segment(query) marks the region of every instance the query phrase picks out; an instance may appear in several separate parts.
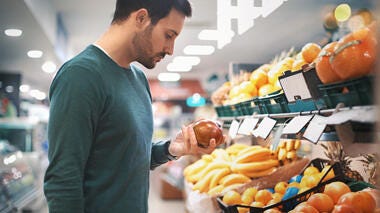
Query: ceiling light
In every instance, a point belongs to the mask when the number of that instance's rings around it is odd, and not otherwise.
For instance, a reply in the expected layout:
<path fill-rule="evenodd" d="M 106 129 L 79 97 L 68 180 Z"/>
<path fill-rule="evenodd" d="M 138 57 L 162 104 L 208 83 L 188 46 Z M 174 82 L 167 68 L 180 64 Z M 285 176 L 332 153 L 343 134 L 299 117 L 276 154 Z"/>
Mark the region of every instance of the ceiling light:
<path fill-rule="evenodd" d="M 183 63 L 182 64 L 176 63 L 171 62 L 173 63 L 169 63 L 167 67 L 167 70 L 171 72 L 187 72 L 191 70 L 192 66 L 192 65 L 187 64 Z"/>
<path fill-rule="evenodd" d="M 28 85 L 21 85 L 19 89 L 21 91 L 19 92 L 25 93 L 29 91 L 30 90 L 30 86 Z"/>
<path fill-rule="evenodd" d="M 335 8 L 334 15 L 337 21 L 343 22 L 348 20 L 350 18 L 351 14 L 351 9 L 349 5 L 347 4 L 340 4 Z"/>
<path fill-rule="evenodd" d="M 33 58 L 41 58 L 43 54 L 43 52 L 39 50 L 31 50 L 27 52 L 28 57 Z"/>
<path fill-rule="evenodd" d="M 161 81 L 170 81 L 172 82 L 179 81 L 181 78 L 180 74 L 176 73 L 160 73 L 158 76 L 158 80 Z"/>
<path fill-rule="evenodd" d="M 173 59 L 173 63 L 178 64 L 186 64 L 192 66 L 198 65 L 200 62 L 200 57 L 196 56 L 178 56 Z"/>
<path fill-rule="evenodd" d="M 45 62 L 42 66 L 42 70 L 47 73 L 54 73 L 56 71 L 57 67 L 55 63 L 51 61 L 49 61 Z"/>
<path fill-rule="evenodd" d="M 8 36 L 13 37 L 18 37 L 22 35 L 22 30 L 18 29 L 7 29 L 3 32 Z"/>
<path fill-rule="evenodd" d="M 44 100 L 46 97 L 46 93 L 40 91 L 35 89 L 36 90 L 31 90 L 29 93 L 32 97 L 38 100 Z"/>
<path fill-rule="evenodd" d="M 184 48 L 184 53 L 188 55 L 211 55 L 215 50 L 214 46 L 208 45 L 189 45 Z"/>

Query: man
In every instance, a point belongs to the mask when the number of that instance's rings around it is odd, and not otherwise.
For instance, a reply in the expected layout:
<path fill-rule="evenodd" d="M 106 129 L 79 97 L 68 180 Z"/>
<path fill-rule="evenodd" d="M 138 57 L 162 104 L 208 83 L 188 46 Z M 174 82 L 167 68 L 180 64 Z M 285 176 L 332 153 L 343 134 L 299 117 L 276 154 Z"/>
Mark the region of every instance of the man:
<path fill-rule="evenodd" d="M 199 148 L 191 126 L 183 127 L 174 140 L 152 144 L 153 122 L 151 104 L 151 97 L 147 80 L 142 71 L 129 63 L 136 61 L 148 68 L 152 68 L 167 54 L 172 55 L 175 40 L 182 30 L 185 17 L 191 16 L 191 8 L 188 0 L 117 0 L 115 13 L 111 26 L 100 39 L 77 56 L 63 65 L 57 74 L 51 86 L 50 91 L 49 150 L 50 163 L 46 172 L 44 190 L 51 213 L 60 212 L 74 213 L 79 212 L 108 212 L 112 213 L 125 212 L 148 212 L 147 205 L 149 186 L 149 174 L 150 170 L 174 158 L 188 154 L 212 153 L 217 143 L 211 139 L 209 148 Z"/>

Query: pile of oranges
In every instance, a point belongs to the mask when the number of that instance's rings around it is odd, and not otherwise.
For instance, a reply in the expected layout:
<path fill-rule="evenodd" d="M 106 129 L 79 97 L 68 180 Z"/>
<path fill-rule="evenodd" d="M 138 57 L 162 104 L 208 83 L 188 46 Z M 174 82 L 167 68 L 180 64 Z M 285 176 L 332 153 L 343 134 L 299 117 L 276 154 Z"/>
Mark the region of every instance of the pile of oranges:
<path fill-rule="evenodd" d="M 308 200 L 298 205 L 290 212 L 293 213 L 299 212 L 312 213 L 326 212 L 339 213 L 373 213 L 379 211 L 379 209 L 376 209 L 376 202 L 372 195 L 368 191 L 351 192 L 350 188 L 345 183 L 337 181 L 326 185 L 323 193 L 317 193 L 310 196 Z"/>

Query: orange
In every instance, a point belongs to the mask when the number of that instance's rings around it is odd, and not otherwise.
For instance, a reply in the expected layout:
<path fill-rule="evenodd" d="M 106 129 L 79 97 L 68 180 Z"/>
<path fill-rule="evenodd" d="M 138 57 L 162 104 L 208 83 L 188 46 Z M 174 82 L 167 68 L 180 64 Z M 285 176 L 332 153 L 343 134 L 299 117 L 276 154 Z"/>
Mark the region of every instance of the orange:
<path fill-rule="evenodd" d="M 323 48 L 319 55 L 315 61 L 315 64 L 316 72 L 319 78 L 324 84 L 336 82 L 341 80 L 341 79 L 336 73 L 331 66 L 330 61 L 330 56 L 332 55 L 337 42 L 332 42 L 323 47 Z"/>
<path fill-rule="evenodd" d="M 324 194 L 326 194 L 332 198 L 334 202 L 334 204 L 336 204 L 341 196 L 346 193 L 351 192 L 350 188 L 344 183 L 339 181 L 337 181 L 326 185 L 324 190 Z"/>
<path fill-rule="evenodd" d="M 303 59 L 308 63 L 312 63 L 317 57 L 321 50 L 321 48 L 318 44 L 314 43 L 306 43 L 308 44 L 304 45 L 301 51 Z"/>
<path fill-rule="evenodd" d="M 259 88 L 264 85 L 268 83 L 268 78 L 267 73 L 263 70 L 260 69 L 253 72 L 252 73 L 250 77 L 250 81 L 258 88 Z"/>
<path fill-rule="evenodd" d="M 239 213 L 249 213 L 249 208 L 239 207 L 237 207 Z"/>
<path fill-rule="evenodd" d="M 303 65 L 307 64 L 307 62 L 302 58 L 303 59 L 298 59 L 293 63 L 291 71 L 295 71 L 302 70 Z"/>
<path fill-rule="evenodd" d="M 299 212 L 306 213 L 319 213 L 319 211 L 317 209 L 310 205 L 305 202 L 302 203 L 298 205 L 291 211 L 289 212 L 292 213 L 301 213 Z"/>
<path fill-rule="evenodd" d="M 266 84 L 262 86 L 259 89 L 258 93 L 260 97 L 264 96 L 276 91 L 273 85 L 271 84 Z"/>
<path fill-rule="evenodd" d="M 324 181 L 328 180 L 334 177 L 335 177 L 335 175 L 332 167 L 331 169 L 328 174 L 327 174 L 323 180 Z M 327 166 L 326 166 L 322 169 L 321 174 L 321 179 L 323 175 L 327 173 L 327 172 L 331 166 L 329 165 Z"/>
<path fill-rule="evenodd" d="M 248 81 L 243 81 L 240 85 L 240 93 L 244 93 L 249 94 L 253 97 L 253 96 L 257 96 L 257 89 L 256 87 L 252 82 Z"/>
<path fill-rule="evenodd" d="M 234 191 L 228 191 L 223 197 L 222 201 L 226 204 L 229 205 L 233 205 L 240 204 L 241 202 L 241 196 L 238 192 Z"/>
<path fill-rule="evenodd" d="M 231 99 L 238 96 L 241 92 L 241 87 L 239 86 L 235 86 L 231 88 L 229 92 L 229 98 Z"/>
<path fill-rule="evenodd" d="M 279 193 L 275 192 L 277 193 L 272 194 L 272 198 L 274 198 L 271 200 L 275 200 L 279 202 L 280 202 L 283 196 L 283 194 Z"/>
<path fill-rule="evenodd" d="M 250 206 L 255 207 L 266 207 L 264 206 L 266 205 L 261 202 L 256 201 L 252 202 Z"/>
<path fill-rule="evenodd" d="M 291 187 L 301 188 L 300 187 L 300 183 L 296 182 L 293 182 L 288 184 L 288 188 Z"/>
<path fill-rule="evenodd" d="M 334 207 L 334 203 L 332 199 L 328 195 L 321 193 L 317 193 L 312 195 L 311 195 L 307 201 L 307 203 L 315 208 L 320 212 L 330 212 L 332 211 Z"/>
<path fill-rule="evenodd" d="M 279 182 L 275 185 L 274 189 L 276 193 L 284 194 L 286 190 L 287 186 L 288 188 L 288 183 L 284 182 Z"/>
<path fill-rule="evenodd" d="M 262 213 L 281 213 L 281 211 L 277 210 L 279 209 L 273 208 L 271 209 L 266 210 Z"/>
<path fill-rule="evenodd" d="M 359 207 L 363 212 L 364 213 L 372 213 L 373 211 L 376 207 L 376 202 L 372 195 L 365 191 L 358 191 L 360 192 L 356 192 L 356 196 L 360 197 Z"/>
<path fill-rule="evenodd" d="M 243 193 L 241 197 L 242 202 L 243 204 L 248 205 L 253 202 L 256 194 L 258 190 L 256 188 L 250 187 L 251 188 L 247 188 Z"/>
<path fill-rule="evenodd" d="M 306 187 L 311 188 L 317 186 L 320 180 L 319 174 L 315 174 L 311 175 L 306 175 L 302 177 L 300 185 L 301 188 Z"/>
<path fill-rule="evenodd" d="M 264 190 L 260 190 L 256 193 L 255 197 L 255 201 L 263 203 L 265 206 L 272 198 L 272 193 L 267 190 L 263 189 Z"/>
<path fill-rule="evenodd" d="M 374 67 L 376 60 L 377 48 L 377 44 L 376 37 L 370 29 L 366 27 L 353 32 L 341 38 L 338 42 L 334 50 L 334 57 L 330 59 L 332 67 L 336 73 L 340 78 L 344 80 L 352 78 L 360 77 L 366 75 L 370 73 Z M 360 40 L 360 42 L 350 45 L 351 42 L 355 42 Z"/>
<path fill-rule="evenodd" d="M 313 166 L 310 166 L 306 168 L 303 175 L 305 175 L 305 176 L 319 173 L 319 169 L 318 168 Z"/>
<path fill-rule="evenodd" d="M 332 213 L 362 213 L 362 211 L 356 207 L 354 206 L 343 204 L 339 204 L 341 205 L 335 205 L 333 210 Z"/>

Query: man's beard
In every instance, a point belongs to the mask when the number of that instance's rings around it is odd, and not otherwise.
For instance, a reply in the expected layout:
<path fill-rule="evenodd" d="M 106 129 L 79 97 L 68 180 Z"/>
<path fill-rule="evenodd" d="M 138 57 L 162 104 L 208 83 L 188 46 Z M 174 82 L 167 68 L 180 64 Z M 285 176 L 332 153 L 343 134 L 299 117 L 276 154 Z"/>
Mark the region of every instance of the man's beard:
<path fill-rule="evenodd" d="M 159 53 L 155 55 L 153 55 L 153 45 L 151 41 L 152 37 L 153 25 L 149 25 L 147 29 L 140 33 L 135 35 L 132 41 L 134 48 L 137 53 L 137 59 L 136 61 L 140 63 L 145 67 L 149 69 L 150 69 L 154 68 L 156 64 L 155 59 L 159 57 L 163 58 L 165 57 L 165 53 Z"/>

